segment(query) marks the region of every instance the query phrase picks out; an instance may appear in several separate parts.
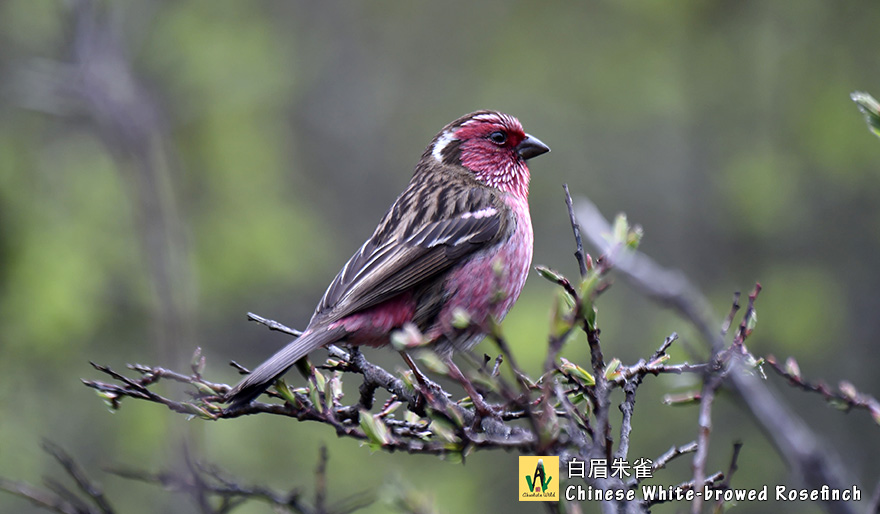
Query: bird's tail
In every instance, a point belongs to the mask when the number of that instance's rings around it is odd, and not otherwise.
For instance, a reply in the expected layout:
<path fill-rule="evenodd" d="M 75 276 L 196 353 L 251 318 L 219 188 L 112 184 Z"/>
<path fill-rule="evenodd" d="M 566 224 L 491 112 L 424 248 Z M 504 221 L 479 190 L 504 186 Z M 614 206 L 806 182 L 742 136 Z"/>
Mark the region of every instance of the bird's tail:
<path fill-rule="evenodd" d="M 249 403 L 269 387 L 279 377 L 298 361 L 312 351 L 326 344 L 339 340 L 342 336 L 341 329 L 319 329 L 315 331 L 307 331 L 301 336 L 290 343 L 260 365 L 228 392 L 224 399 L 225 403 L 230 403 L 230 409 L 234 409 L 245 405 Z"/>

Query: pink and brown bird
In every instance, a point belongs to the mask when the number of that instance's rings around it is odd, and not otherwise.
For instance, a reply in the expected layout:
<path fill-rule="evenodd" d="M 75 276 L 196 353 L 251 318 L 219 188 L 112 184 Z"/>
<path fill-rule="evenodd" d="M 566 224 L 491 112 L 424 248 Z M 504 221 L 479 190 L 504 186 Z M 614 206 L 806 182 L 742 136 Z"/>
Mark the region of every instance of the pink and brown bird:
<path fill-rule="evenodd" d="M 225 396 L 234 408 L 251 402 L 300 359 L 320 347 L 337 342 L 352 345 L 386 346 L 392 333 L 410 323 L 419 329 L 439 355 L 451 362 L 452 352 L 469 349 L 486 336 L 483 329 L 490 317 L 500 321 L 515 303 L 524 285 L 532 260 L 533 234 L 528 202 L 530 174 L 526 161 L 550 150 L 543 142 L 525 132 L 516 117 L 489 110 L 470 113 L 450 123 L 435 136 L 417 164 L 410 183 L 389 208 L 370 237 L 346 263 L 325 292 L 303 334 L 262 363 Z M 453 318 L 463 310 L 471 320 L 464 329 Z"/>

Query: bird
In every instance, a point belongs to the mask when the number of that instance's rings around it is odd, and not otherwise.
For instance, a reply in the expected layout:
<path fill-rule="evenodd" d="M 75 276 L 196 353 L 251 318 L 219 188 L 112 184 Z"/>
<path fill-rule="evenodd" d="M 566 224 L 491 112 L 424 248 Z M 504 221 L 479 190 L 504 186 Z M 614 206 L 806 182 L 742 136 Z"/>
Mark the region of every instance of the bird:
<path fill-rule="evenodd" d="M 517 118 L 494 110 L 480 110 L 463 116 L 445 126 L 430 143 L 417 163 L 409 184 L 384 215 L 373 233 L 344 265 L 328 287 L 303 333 L 253 370 L 222 398 L 233 409 L 248 405 L 299 360 L 317 349 L 333 343 L 379 347 L 389 345 L 392 332 L 412 324 L 423 334 L 431 348 L 450 363 L 453 352 L 468 350 L 485 337 L 485 324 L 491 319 L 501 321 L 519 297 L 531 265 L 534 238 L 528 201 L 530 174 L 526 161 L 550 151 L 549 146 L 525 132 Z M 464 328 L 455 318 L 465 312 L 469 321 Z"/>

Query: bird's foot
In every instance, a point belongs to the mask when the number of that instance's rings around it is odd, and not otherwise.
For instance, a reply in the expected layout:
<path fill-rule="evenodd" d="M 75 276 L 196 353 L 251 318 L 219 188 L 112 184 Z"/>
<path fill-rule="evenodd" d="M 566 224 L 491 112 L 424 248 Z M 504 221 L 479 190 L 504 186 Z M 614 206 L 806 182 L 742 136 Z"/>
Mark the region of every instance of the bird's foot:
<path fill-rule="evenodd" d="M 491 418 L 500 420 L 501 418 L 502 407 L 500 406 L 490 404 L 485 401 L 479 393 L 474 390 L 471 385 L 470 391 L 468 391 L 471 402 L 474 406 L 475 411 L 479 417 L 486 418 Z M 467 391 L 468 387 L 463 385 Z"/>

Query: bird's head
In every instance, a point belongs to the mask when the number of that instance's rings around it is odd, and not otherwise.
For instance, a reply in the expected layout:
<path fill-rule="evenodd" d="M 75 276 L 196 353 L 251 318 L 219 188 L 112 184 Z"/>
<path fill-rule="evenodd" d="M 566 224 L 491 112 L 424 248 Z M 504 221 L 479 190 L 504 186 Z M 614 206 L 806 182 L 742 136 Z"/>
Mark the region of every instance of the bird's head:
<path fill-rule="evenodd" d="M 515 117 L 499 112 L 486 110 L 472 113 L 459 118 L 448 125 L 436 136 L 422 158 L 431 159 L 442 165 L 461 166 L 467 169 L 480 181 L 490 186 L 519 196 L 523 198 L 527 197 L 530 174 L 525 160 L 548 152 L 549 148 L 538 139 L 525 133 L 520 123 Z"/>

